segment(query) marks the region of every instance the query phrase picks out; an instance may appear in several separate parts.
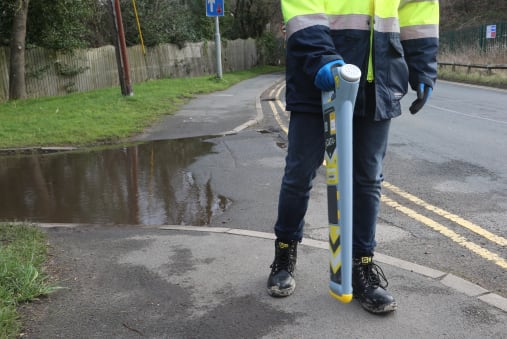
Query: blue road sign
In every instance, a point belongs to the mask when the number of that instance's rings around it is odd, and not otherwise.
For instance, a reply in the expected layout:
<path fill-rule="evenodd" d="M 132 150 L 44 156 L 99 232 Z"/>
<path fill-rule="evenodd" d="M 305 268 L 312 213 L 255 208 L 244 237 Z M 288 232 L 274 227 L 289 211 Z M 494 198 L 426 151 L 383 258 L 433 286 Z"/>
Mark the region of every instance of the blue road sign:
<path fill-rule="evenodd" d="M 224 0 L 206 0 L 206 15 L 211 17 L 216 16 L 224 16 Z"/>

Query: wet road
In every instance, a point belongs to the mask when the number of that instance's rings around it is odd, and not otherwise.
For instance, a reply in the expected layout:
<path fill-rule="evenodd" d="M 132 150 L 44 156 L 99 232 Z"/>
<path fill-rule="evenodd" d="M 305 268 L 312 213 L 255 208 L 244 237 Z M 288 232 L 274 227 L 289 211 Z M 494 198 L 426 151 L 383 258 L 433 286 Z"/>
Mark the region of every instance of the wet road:
<path fill-rule="evenodd" d="M 273 97 L 266 93 L 262 102 L 265 113 L 261 124 L 237 134 L 164 141 L 151 141 L 106 149 L 38 156 L 0 157 L 0 184 L 3 189 L 0 204 L 0 220 L 31 220 L 39 222 L 66 222 L 117 224 L 179 224 L 219 226 L 229 224 L 239 228 L 270 232 L 275 219 L 278 191 L 283 168 L 285 136 L 279 120 L 269 113 Z M 502 295 L 506 295 L 504 263 L 506 259 L 505 234 L 506 215 L 505 118 L 502 114 L 507 95 L 501 92 L 440 83 L 427 109 L 416 116 L 405 114 L 394 122 L 385 167 L 386 181 L 378 231 L 378 251 L 445 271 L 449 271 Z M 213 119 L 212 114 L 223 114 L 209 109 L 217 99 L 223 107 L 230 106 L 234 114 L 234 94 L 197 99 L 156 132 L 157 138 L 166 135 L 180 136 L 183 130 L 194 133 L 208 129 L 212 123 L 215 132 L 230 130 L 239 122 L 238 112 L 256 111 L 254 107 L 245 110 L 244 105 L 259 98 L 253 92 L 251 101 L 245 100 L 237 110 L 233 126 L 224 125 L 228 119 Z M 305 232 L 306 237 L 322 239 L 327 236 L 325 183 L 322 176 L 317 176 L 312 194 Z M 199 111 L 207 111 L 207 119 L 195 119 Z M 479 226 L 479 233 L 472 230 L 475 226 Z M 281 111 L 279 119 L 287 119 Z M 405 106 L 411 102 L 408 96 Z"/>
<path fill-rule="evenodd" d="M 266 74 L 243 82 L 224 91 L 198 96 L 182 107 L 177 114 L 168 116 L 135 138 L 131 144 L 61 153 L 0 156 L 0 221 L 25 221 L 59 223 L 156 225 L 164 224 L 207 225 L 226 210 L 232 201 L 228 196 L 218 193 L 212 179 L 212 170 L 205 167 L 221 168 L 216 164 L 195 165 L 196 160 L 217 152 L 225 151 L 225 159 L 218 160 L 226 167 L 230 162 L 236 168 L 235 160 L 228 157 L 231 147 L 213 149 L 217 144 L 226 145 L 220 139 L 256 123 L 263 116 L 257 107 L 260 95 L 267 88 L 281 79 L 280 74 Z M 224 173 L 224 169 L 218 169 L 215 178 Z M 236 194 L 233 188 L 231 195 Z"/>
<path fill-rule="evenodd" d="M 325 250 L 309 246 L 300 246 L 298 292 L 293 298 L 275 299 L 265 294 L 265 280 L 272 257 L 272 241 L 250 236 L 256 231 L 272 232 L 285 153 L 285 135 L 274 117 L 266 111 L 262 123 L 237 133 L 219 133 L 232 130 L 240 123 L 253 118 L 258 91 L 235 103 L 233 91 L 196 99 L 182 111 L 139 139 L 147 142 L 114 147 L 53 155 L 0 157 L 1 213 L 11 210 L 35 220 L 101 222 L 94 227 L 70 228 L 59 227 L 48 229 L 57 265 L 67 288 L 52 297 L 51 302 L 38 304 L 38 311 L 28 328 L 33 328 L 33 338 L 72 337 L 78 334 L 99 337 L 177 337 L 237 337 L 239 332 L 248 337 L 332 337 L 339 333 L 347 337 L 452 337 L 499 338 L 505 331 L 505 312 L 478 299 L 493 296 L 480 289 L 472 294 L 456 280 L 461 276 L 504 296 L 505 272 L 415 220 L 385 205 L 378 226 L 379 252 L 415 262 L 453 273 L 459 277 L 443 274 L 431 278 L 412 271 L 417 265 L 400 267 L 396 258 L 384 267 L 391 283 L 389 288 L 400 302 L 400 311 L 387 318 L 374 316 L 363 311 L 357 303 L 339 305 L 327 295 L 328 264 Z M 491 192 L 479 196 L 466 192 L 462 195 L 450 190 L 444 195 L 437 189 L 444 178 L 460 182 L 440 187 L 478 187 L 464 175 L 479 175 L 478 166 L 463 165 L 464 161 L 437 161 L 430 155 L 439 151 L 422 140 L 409 139 L 427 114 L 418 120 L 407 114 L 407 124 L 394 133 L 387 165 L 389 182 L 431 203 L 462 215 L 470 206 L 469 197 L 486 199 Z M 316 178 L 305 230 L 305 240 L 327 239 L 326 187 L 323 174 Z M 176 231 L 124 226 L 100 227 L 104 223 L 183 223 L 216 226 L 231 231 L 243 231 L 246 237 L 234 233 L 190 232 L 186 228 Z M 219 136 L 167 141 L 150 141 L 193 135 L 205 131 Z M 499 220 L 490 209 L 489 219 L 471 209 L 472 221 Z M 405 206 L 410 205 L 391 189 L 386 189 L 387 196 Z M 256 87 L 246 83 L 234 89 L 239 93 Z M 215 100 L 221 100 L 217 106 L 231 108 L 226 113 L 213 109 Z M 505 178 L 499 174 L 495 186 L 500 188 Z M 258 102 L 266 108 L 272 100 Z M 349 327 L 354 322 L 365 325 Z M 505 209 L 495 211 L 504 216 Z M 498 194 L 498 202 L 506 201 Z M 24 207 L 19 209 L 12 200 Z"/>

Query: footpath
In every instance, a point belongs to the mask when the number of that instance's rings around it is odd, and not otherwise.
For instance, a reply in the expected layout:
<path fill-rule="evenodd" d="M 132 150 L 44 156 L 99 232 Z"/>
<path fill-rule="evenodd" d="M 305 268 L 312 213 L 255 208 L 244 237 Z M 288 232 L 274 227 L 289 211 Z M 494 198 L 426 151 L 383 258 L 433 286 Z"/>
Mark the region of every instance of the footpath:
<path fill-rule="evenodd" d="M 356 302 L 342 304 L 329 296 L 327 287 L 328 271 L 328 249 L 325 241 L 308 238 L 299 246 L 296 276 L 297 286 L 293 296 L 278 299 L 268 296 L 265 286 L 274 251 L 273 234 L 265 230 L 246 229 L 240 221 L 232 219 L 223 227 L 167 225 L 153 225 L 148 227 L 117 225 L 40 224 L 47 233 L 52 250 L 51 267 L 62 288 L 47 298 L 25 307 L 24 323 L 27 327 L 22 338 L 507 338 L 507 300 L 454 275 L 377 253 L 376 257 L 389 279 L 389 288 L 399 304 L 397 312 L 383 316 L 369 314 Z M 176 114 L 167 118 L 136 139 L 142 141 L 210 135 L 227 135 L 247 133 L 263 119 L 260 95 L 281 79 L 280 75 L 264 75 L 238 84 L 225 91 L 196 97 Z M 255 199 L 263 200 L 261 189 Z"/>

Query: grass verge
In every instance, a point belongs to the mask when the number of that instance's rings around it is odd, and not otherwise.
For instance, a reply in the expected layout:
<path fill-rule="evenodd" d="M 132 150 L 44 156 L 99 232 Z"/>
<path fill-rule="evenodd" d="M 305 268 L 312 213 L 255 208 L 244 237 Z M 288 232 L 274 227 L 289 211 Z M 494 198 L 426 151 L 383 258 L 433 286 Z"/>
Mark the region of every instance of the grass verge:
<path fill-rule="evenodd" d="M 438 78 L 444 80 L 507 89 L 507 70 L 499 69 L 495 69 L 489 73 L 484 69 L 472 68 L 468 71 L 467 67 L 459 66 L 449 66 L 439 65 Z M 507 54 L 505 48 L 500 46 L 489 49 L 486 54 L 482 49 L 472 46 L 467 47 L 463 47 L 454 51 L 450 51 L 443 47 L 440 52 L 438 58 L 440 62 L 463 64 L 494 65 L 507 64 Z"/>
<path fill-rule="evenodd" d="M 39 296 L 48 294 L 57 289 L 48 283 L 47 278 L 42 272 L 42 268 L 47 258 L 47 247 L 45 234 L 35 227 L 27 224 L 0 223 L 0 338 L 14 338 L 18 337 L 21 326 L 16 308 L 19 303 L 33 300 Z"/>
<path fill-rule="evenodd" d="M 0 103 L 0 120 L 2 124 L 0 131 L 0 148 L 11 148 L 49 146 L 82 146 L 114 143 L 141 132 L 162 116 L 174 113 L 180 106 L 197 94 L 202 94 L 225 89 L 239 82 L 259 75 L 284 70 L 280 67 L 265 66 L 239 72 L 225 73 L 220 81 L 214 76 L 187 78 L 175 78 L 149 81 L 134 85 L 134 97 L 122 97 L 118 88 L 110 88 L 81 93 L 76 93 L 58 97 L 49 97 Z M 465 74 L 461 72 L 453 72 L 447 69 L 440 69 L 438 78 L 454 81 L 471 83 L 502 88 L 507 88 L 507 80 L 505 76 L 487 76 L 479 74 Z"/>
<path fill-rule="evenodd" d="M 110 88 L 81 93 L 77 93 L 59 97 L 49 97 L 8 102 L 0 104 L 0 120 L 2 124 L 0 131 L 0 148 L 10 148 L 40 146 L 81 146 L 116 142 L 140 132 L 163 115 L 172 114 L 184 103 L 197 94 L 207 93 L 225 89 L 241 81 L 263 74 L 283 70 L 279 67 L 263 66 L 240 72 L 225 73 L 222 79 L 218 79 L 214 76 L 187 78 L 175 78 L 149 81 L 134 85 L 134 96 L 122 97 L 119 88 Z"/>
<path fill-rule="evenodd" d="M 465 71 L 453 71 L 450 67 L 439 69 L 438 76 L 439 79 L 463 83 L 493 87 L 498 88 L 507 89 L 507 76 L 502 74 L 493 74 L 489 75 L 484 72 L 479 71 L 475 71 L 468 73 Z"/>

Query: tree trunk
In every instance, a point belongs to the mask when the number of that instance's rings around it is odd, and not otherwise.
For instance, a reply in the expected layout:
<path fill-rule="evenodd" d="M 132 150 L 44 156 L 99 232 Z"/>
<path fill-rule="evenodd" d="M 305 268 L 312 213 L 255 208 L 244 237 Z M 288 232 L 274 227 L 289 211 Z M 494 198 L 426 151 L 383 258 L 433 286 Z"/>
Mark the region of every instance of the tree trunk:
<path fill-rule="evenodd" d="M 22 99 L 27 98 L 25 78 L 25 49 L 26 27 L 28 10 L 29 0 L 16 0 L 15 5 L 15 10 L 11 37 L 10 54 L 9 90 L 9 99 Z"/>

